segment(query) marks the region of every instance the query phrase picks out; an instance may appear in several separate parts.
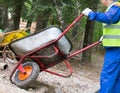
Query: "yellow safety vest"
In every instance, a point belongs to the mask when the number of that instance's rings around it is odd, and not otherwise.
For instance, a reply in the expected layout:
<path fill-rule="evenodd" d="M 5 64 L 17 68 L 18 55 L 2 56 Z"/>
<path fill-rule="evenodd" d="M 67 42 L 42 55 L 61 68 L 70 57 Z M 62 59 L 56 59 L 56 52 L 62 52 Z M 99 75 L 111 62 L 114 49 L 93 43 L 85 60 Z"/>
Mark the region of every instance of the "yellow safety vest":
<path fill-rule="evenodd" d="M 120 46 L 120 22 L 117 22 L 119 23 L 109 25 L 105 24 L 103 24 L 103 40 L 102 43 L 103 41 L 103 46 L 112 46 L 116 47 Z M 118 5 L 118 1 L 117 3 L 114 3 Z M 119 5 L 120 5 L 120 4 L 119 3 Z M 108 9 L 107 8 L 107 10 L 108 10 Z"/>
<path fill-rule="evenodd" d="M 104 25 L 103 34 L 103 46 L 120 46 L 120 22 L 116 23 L 118 24 L 106 25 Z"/>

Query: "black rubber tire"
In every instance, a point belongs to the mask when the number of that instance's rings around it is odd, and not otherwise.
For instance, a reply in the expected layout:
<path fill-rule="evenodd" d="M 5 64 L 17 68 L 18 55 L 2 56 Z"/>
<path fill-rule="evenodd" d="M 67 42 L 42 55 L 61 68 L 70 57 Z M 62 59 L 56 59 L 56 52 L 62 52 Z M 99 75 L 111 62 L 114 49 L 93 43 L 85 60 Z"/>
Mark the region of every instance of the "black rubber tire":
<path fill-rule="evenodd" d="M 21 88 L 25 88 L 29 87 L 32 83 L 32 82 L 36 80 L 39 74 L 40 70 L 39 66 L 38 65 L 38 64 L 33 61 L 28 61 L 22 64 L 23 68 L 25 66 L 31 66 L 32 68 L 33 69 L 31 74 L 27 79 L 23 80 L 18 79 L 18 73 L 21 71 L 17 70 L 15 71 L 11 79 L 13 83 L 17 85 L 17 86 Z"/>

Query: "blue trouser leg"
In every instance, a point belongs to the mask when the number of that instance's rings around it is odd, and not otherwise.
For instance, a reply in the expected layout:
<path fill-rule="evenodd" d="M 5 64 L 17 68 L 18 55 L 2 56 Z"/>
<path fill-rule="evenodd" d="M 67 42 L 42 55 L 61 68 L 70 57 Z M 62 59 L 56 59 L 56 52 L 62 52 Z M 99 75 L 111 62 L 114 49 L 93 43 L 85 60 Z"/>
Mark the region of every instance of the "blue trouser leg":
<path fill-rule="evenodd" d="M 117 92 L 113 92 L 115 91 L 115 87 L 116 87 L 116 91 L 119 89 L 117 89 L 118 85 L 116 85 L 117 83 L 118 78 L 120 71 L 120 48 L 116 48 L 118 47 L 114 48 L 106 48 L 106 54 L 105 55 L 103 68 L 101 74 L 100 81 L 100 85 L 101 89 L 100 87 L 100 93 L 119 93 Z"/>
<path fill-rule="evenodd" d="M 113 93 L 120 93 L 120 72 L 119 75 L 117 79 L 116 84 L 115 84 Z"/>

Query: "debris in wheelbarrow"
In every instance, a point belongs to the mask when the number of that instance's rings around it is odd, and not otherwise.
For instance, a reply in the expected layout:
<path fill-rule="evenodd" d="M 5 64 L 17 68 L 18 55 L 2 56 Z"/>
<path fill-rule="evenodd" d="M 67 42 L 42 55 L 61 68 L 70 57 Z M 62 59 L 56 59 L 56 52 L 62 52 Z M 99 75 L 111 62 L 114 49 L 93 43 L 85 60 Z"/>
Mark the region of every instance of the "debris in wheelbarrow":
<path fill-rule="evenodd" d="M 19 39 L 28 35 L 27 31 L 26 33 L 27 29 L 30 29 L 28 28 L 24 28 L 26 29 L 14 30 L 16 31 L 6 32 L 7 33 L 1 32 L 0 35 L 0 45 L 4 45 L 8 44 L 14 40 L 15 40 Z"/>
<path fill-rule="evenodd" d="M 11 82 L 15 84 L 19 87 L 24 88 L 28 87 L 38 76 L 40 71 L 41 72 L 44 71 L 58 76 L 65 77 L 70 77 L 73 72 L 72 68 L 67 60 L 67 59 L 72 57 L 94 46 L 99 44 L 102 41 L 98 41 L 84 48 L 73 53 L 70 53 L 72 46 L 70 42 L 66 36 L 65 35 L 69 30 L 72 26 L 73 27 L 76 22 L 80 20 L 83 16 L 82 14 L 81 14 L 62 32 L 62 31 L 59 27 L 53 26 L 46 29 L 42 30 L 42 32 L 37 33 L 23 38 L 12 42 L 9 45 L 10 49 L 16 54 L 16 57 L 18 61 L 18 64 L 14 69 L 10 77 Z M 59 63 L 61 62 L 64 62 L 68 68 L 70 72 L 66 75 L 60 74 L 49 70 L 47 69 Z"/>

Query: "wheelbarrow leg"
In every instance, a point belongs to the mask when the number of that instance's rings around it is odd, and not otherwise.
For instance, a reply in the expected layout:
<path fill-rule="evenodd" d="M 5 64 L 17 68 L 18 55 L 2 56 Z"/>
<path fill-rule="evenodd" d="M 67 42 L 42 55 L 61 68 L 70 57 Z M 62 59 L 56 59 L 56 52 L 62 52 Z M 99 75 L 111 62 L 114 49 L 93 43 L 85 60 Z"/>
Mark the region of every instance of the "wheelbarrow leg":
<path fill-rule="evenodd" d="M 67 75 L 59 74 L 55 72 L 45 69 L 41 69 L 44 71 L 58 76 L 64 77 L 67 78 L 65 77 L 70 77 L 72 75 L 73 71 L 73 70 L 70 64 L 67 60 L 63 60 L 65 64 L 68 68 L 69 69 L 69 73 Z"/>
<path fill-rule="evenodd" d="M 23 73 L 25 73 L 25 71 L 21 63 L 18 68 L 19 71 Z"/>

